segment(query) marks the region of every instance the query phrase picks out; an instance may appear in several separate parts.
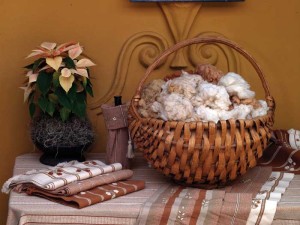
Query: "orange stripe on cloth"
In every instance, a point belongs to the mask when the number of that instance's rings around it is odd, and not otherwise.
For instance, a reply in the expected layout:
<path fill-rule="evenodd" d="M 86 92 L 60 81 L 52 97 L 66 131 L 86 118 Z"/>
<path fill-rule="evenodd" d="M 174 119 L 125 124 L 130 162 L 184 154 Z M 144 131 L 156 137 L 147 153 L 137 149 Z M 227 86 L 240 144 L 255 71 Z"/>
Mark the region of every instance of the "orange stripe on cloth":
<path fill-rule="evenodd" d="M 180 193 L 183 189 L 183 187 L 179 187 L 172 196 L 171 196 L 166 204 L 165 208 L 164 208 L 163 212 L 159 225 L 166 225 L 169 218 L 171 212 L 172 206 L 173 205 L 175 200 L 179 195 Z"/>
<path fill-rule="evenodd" d="M 191 218 L 189 225 L 196 225 L 197 220 L 201 212 L 201 209 L 203 201 L 204 200 L 206 195 L 206 191 L 204 190 L 199 190 L 199 196 L 195 204 Z"/>

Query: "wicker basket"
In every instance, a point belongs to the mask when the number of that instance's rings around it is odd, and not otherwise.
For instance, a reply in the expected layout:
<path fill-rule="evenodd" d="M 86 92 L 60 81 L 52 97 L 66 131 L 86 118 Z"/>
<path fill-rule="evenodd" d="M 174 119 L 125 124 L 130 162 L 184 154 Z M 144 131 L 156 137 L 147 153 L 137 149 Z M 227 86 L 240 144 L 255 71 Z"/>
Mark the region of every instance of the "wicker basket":
<path fill-rule="evenodd" d="M 144 77 L 140 82 L 135 95 L 132 100 L 129 112 L 129 129 L 136 148 L 142 150 L 146 159 L 157 169 L 167 176 L 171 177 L 175 180 L 186 185 L 194 185 L 204 187 L 209 187 L 223 185 L 243 174 L 250 168 L 254 167 L 257 163 L 257 159 L 261 157 L 271 135 L 275 106 L 274 100 L 270 95 L 269 89 L 262 71 L 252 56 L 233 42 L 222 38 L 208 37 L 199 37 L 178 43 L 161 54 L 147 69 Z M 237 51 L 249 61 L 256 71 L 262 83 L 264 89 L 269 110 L 267 115 L 252 119 L 242 120 L 237 120 L 233 119 L 220 121 L 217 124 L 213 122 L 200 122 L 164 121 L 160 119 L 152 118 L 142 118 L 138 112 L 138 103 L 140 99 L 140 95 L 143 85 L 150 74 L 160 63 L 163 60 L 172 53 L 186 46 L 200 43 L 212 44 L 217 43 L 226 45 Z"/>

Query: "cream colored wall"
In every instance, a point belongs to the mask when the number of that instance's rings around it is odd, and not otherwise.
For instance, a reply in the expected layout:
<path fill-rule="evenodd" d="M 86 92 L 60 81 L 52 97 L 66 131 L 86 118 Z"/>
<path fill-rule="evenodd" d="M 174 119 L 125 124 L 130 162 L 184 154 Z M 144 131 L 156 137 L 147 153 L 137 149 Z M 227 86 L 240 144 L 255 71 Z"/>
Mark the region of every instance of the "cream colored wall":
<path fill-rule="evenodd" d="M 0 184 L 11 176 L 15 157 L 24 153 L 33 152 L 34 148 L 29 138 L 28 129 L 30 121 L 26 104 L 22 104 L 23 94 L 18 88 L 24 80 L 22 67 L 30 61 L 23 59 L 34 47 L 45 41 L 65 42 L 71 40 L 77 40 L 85 46 L 85 53 L 95 61 L 97 66 L 92 69 L 95 97 L 88 102 L 93 105 L 108 92 L 111 85 L 116 83 L 115 77 L 121 74 L 121 78 L 125 79 L 125 73 L 116 73 L 119 54 L 125 41 L 135 34 L 142 31 L 153 31 L 162 35 L 171 46 L 175 41 L 160 7 L 156 4 L 132 3 L 127 0 L 91 0 L 87 1 L 73 0 L 54 0 L 50 1 L 28 0 L 21 1 L 1 0 L 0 5 L 0 82 L 1 86 L 0 91 L 1 145 Z M 187 37 L 193 37 L 199 33 L 210 31 L 217 32 L 239 43 L 254 55 L 266 74 L 271 91 L 277 102 L 276 119 L 276 128 L 288 128 L 292 127 L 300 129 L 300 123 L 298 116 L 300 109 L 299 99 L 300 69 L 299 65 L 300 53 L 300 13 L 300 0 L 294 0 L 284 1 L 280 0 L 247 0 L 242 3 L 211 3 L 203 4 L 199 12 L 195 14 L 195 20 Z M 139 47 L 132 54 L 132 63 L 125 62 L 121 69 L 129 69 L 122 96 L 128 100 L 132 95 L 137 83 L 143 74 L 144 67 L 137 61 Z M 96 116 L 96 111 L 88 111 L 97 133 L 97 140 L 91 151 L 97 152 L 104 151 L 105 141 L 105 128 L 101 116 Z M 1 224 L 5 224 L 7 211 L 7 196 L 0 193 L 0 217 Z M 245 63 L 241 62 L 242 68 L 240 72 L 246 76 L 251 75 L 246 70 Z M 258 80 L 248 77 L 254 87 L 258 87 Z"/>

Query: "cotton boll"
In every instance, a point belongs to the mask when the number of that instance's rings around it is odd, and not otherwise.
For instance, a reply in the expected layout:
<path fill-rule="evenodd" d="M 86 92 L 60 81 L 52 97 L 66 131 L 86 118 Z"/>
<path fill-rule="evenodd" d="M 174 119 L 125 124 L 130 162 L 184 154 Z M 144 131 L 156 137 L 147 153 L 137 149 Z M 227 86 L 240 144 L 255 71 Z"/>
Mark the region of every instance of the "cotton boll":
<path fill-rule="evenodd" d="M 224 110 L 220 110 L 218 113 L 219 119 L 222 120 L 228 120 L 233 118 L 237 118 L 236 117 L 237 112 L 234 110 L 228 110 L 230 111 Z"/>
<path fill-rule="evenodd" d="M 158 80 L 154 80 L 147 84 L 143 89 L 141 93 L 141 98 L 139 102 L 139 108 L 138 110 L 139 114 L 143 116 L 144 117 L 152 117 L 157 118 L 157 115 L 150 109 L 151 105 L 160 94 L 162 89 L 162 85 L 166 82 L 160 79 L 156 79 Z"/>
<path fill-rule="evenodd" d="M 251 99 L 255 97 L 255 92 L 252 91 L 247 88 L 247 85 L 241 84 L 233 84 L 235 85 L 231 85 L 227 87 L 226 88 L 227 92 L 231 95 L 229 96 L 236 95 L 241 99 Z"/>
<path fill-rule="evenodd" d="M 258 109 L 253 109 L 251 113 L 251 117 L 253 118 L 266 115 L 269 109 L 269 107 L 267 105 L 266 101 L 262 100 L 258 100 L 259 103 L 261 107 L 257 108 Z"/>
<path fill-rule="evenodd" d="M 197 93 L 197 95 L 193 96 L 190 100 L 193 106 L 194 107 L 196 108 L 204 105 L 204 101 L 201 96 L 200 97 Z"/>
<path fill-rule="evenodd" d="M 160 118 L 166 121 L 168 120 L 166 112 L 162 104 L 156 101 L 152 103 L 151 108 L 152 111 L 157 114 L 157 118 Z"/>
<path fill-rule="evenodd" d="M 185 71 L 182 71 L 182 73 L 181 77 L 188 79 L 194 84 L 198 85 L 200 83 L 207 82 L 198 74 L 190 74 Z"/>
<path fill-rule="evenodd" d="M 168 120 L 179 120 L 184 121 L 192 116 L 193 112 L 193 107 L 190 101 L 182 96 L 175 93 L 172 93 L 164 99 L 164 108 L 166 112 Z"/>
<path fill-rule="evenodd" d="M 213 122 L 217 123 L 219 120 L 218 111 L 210 108 L 208 107 L 203 106 L 199 106 L 196 110 L 196 115 L 197 113 L 198 117 L 201 121 L 208 122 Z"/>
<path fill-rule="evenodd" d="M 161 79 L 156 79 L 147 84 L 143 89 L 141 94 L 141 98 L 145 100 L 146 102 L 147 103 L 151 101 L 151 102 L 155 101 L 155 99 L 160 93 L 162 89 L 162 87 L 165 83 L 166 82 Z"/>
<path fill-rule="evenodd" d="M 256 93 L 250 90 L 250 85 L 239 75 L 235 73 L 231 72 L 229 72 L 219 80 L 218 85 L 223 86 L 225 87 L 230 96 L 236 95 L 237 96 L 241 99 L 254 98 L 255 94 Z"/>
<path fill-rule="evenodd" d="M 223 86 L 219 86 L 209 83 L 203 83 L 198 86 L 198 95 L 192 100 L 198 107 L 198 105 L 202 105 L 207 106 L 213 109 L 215 109 L 228 110 L 228 109 L 231 104 L 231 102 L 228 94 L 226 90 Z"/>
<path fill-rule="evenodd" d="M 251 111 L 253 110 L 253 106 L 251 105 L 247 105 L 241 104 L 239 105 L 234 105 L 234 109 L 232 110 L 233 112 L 234 117 L 232 118 L 237 119 L 245 119 L 249 118 L 249 115 L 251 115 Z"/>
<path fill-rule="evenodd" d="M 162 90 L 163 93 L 175 93 L 183 95 L 187 98 L 189 99 L 197 93 L 196 88 L 199 82 L 201 82 L 204 80 L 198 75 L 189 75 L 188 73 L 184 72 L 183 73 L 181 76 L 167 81 L 165 85 L 163 85 Z"/>

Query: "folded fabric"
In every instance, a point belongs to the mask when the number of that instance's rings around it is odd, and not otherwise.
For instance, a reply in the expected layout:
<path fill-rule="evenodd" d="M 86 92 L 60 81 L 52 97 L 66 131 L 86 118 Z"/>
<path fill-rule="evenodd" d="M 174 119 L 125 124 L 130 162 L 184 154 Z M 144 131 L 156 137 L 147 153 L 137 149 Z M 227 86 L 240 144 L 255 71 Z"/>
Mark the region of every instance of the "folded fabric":
<path fill-rule="evenodd" d="M 26 192 L 29 195 L 39 196 L 40 197 L 69 206 L 81 209 L 82 208 L 98 203 L 118 197 L 140 190 L 145 188 L 145 181 L 139 181 L 131 180 L 129 181 L 121 181 L 101 186 L 70 196 L 63 196 L 52 194 L 46 191 L 33 187 L 29 187 Z"/>
<path fill-rule="evenodd" d="M 87 179 L 79 181 L 76 181 L 54 190 L 47 190 L 48 193 L 56 195 L 65 196 L 69 196 L 77 194 L 80 192 L 89 190 L 95 187 L 103 185 L 112 183 L 123 180 L 126 180 L 132 177 L 134 171 L 130 170 L 119 170 L 121 171 L 117 171 L 100 175 Z M 13 190 L 17 192 L 26 192 L 28 188 L 30 188 L 41 189 L 33 184 L 20 184 L 15 187 L 14 188 Z"/>
<path fill-rule="evenodd" d="M 296 149 L 291 145 L 290 141 L 291 137 L 296 138 L 295 141 L 300 139 L 295 136 L 298 134 L 292 134 L 290 129 L 290 134 L 285 130 L 275 130 L 273 133 L 274 138 L 272 143 L 264 150 L 264 155 L 260 159 L 258 163 L 259 166 L 265 166 L 272 167 L 272 170 L 275 171 L 289 172 L 297 174 L 300 174 L 300 149 Z"/>
<path fill-rule="evenodd" d="M 122 165 L 120 163 L 116 163 L 109 165 L 107 165 L 100 161 L 96 160 L 81 162 L 74 161 L 60 164 L 57 166 L 50 169 L 36 170 L 28 171 L 27 173 L 15 176 L 11 178 L 5 182 L 2 188 L 2 192 L 7 193 L 15 186 L 19 184 L 26 183 L 31 183 L 35 185 L 40 188 L 47 190 L 54 190 L 75 181 L 82 180 L 93 177 L 98 175 L 120 170 L 122 169 Z"/>

